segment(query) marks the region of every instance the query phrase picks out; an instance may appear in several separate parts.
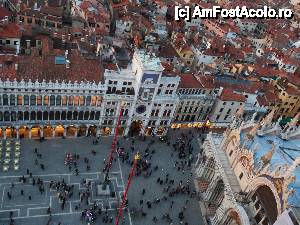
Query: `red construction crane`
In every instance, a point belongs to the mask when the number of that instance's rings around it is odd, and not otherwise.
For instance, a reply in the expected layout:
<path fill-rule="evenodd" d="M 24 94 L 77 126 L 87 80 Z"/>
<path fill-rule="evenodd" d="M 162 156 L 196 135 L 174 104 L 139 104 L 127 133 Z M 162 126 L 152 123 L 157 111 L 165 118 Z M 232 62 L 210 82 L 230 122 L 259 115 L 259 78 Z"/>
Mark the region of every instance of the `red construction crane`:
<path fill-rule="evenodd" d="M 118 213 L 116 220 L 116 225 L 120 224 L 119 223 L 120 217 L 121 217 L 125 202 L 126 202 L 127 196 L 128 191 L 131 183 L 131 181 L 135 173 L 135 170 L 137 165 L 137 161 L 141 158 L 139 153 L 135 153 L 137 154 L 135 155 L 133 165 L 132 165 L 128 180 L 126 188 L 124 193 L 123 196 L 122 202 L 120 207 Z"/>
<path fill-rule="evenodd" d="M 123 115 L 123 108 L 124 104 L 122 101 L 121 106 L 120 113 L 118 117 L 117 124 L 116 126 L 114 135 L 112 143 L 111 148 L 109 155 L 108 160 L 103 172 L 106 172 L 104 182 L 104 184 L 107 184 L 109 180 L 108 176 L 110 168 L 111 168 L 113 160 L 113 154 L 116 150 L 117 137 L 119 129 L 120 124 L 121 122 L 121 118 Z M 103 188 L 105 187 L 106 189 L 106 185 L 104 185 Z"/>

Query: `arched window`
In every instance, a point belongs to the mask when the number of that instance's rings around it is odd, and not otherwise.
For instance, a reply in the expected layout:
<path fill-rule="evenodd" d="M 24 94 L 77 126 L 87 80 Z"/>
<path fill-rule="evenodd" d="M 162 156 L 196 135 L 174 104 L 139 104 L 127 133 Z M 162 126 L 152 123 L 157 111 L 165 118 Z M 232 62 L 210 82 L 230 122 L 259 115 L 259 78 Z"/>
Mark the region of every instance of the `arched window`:
<path fill-rule="evenodd" d="M 62 105 L 65 105 L 63 106 L 67 105 L 67 96 L 62 96 Z"/>
<path fill-rule="evenodd" d="M 92 106 L 96 106 L 97 102 L 97 97 L 96 96 L 92 96 L 91 100 L 91 104 Z"/>
<path fill-rule="evenodd" d="M 38 95 L 40 96 L 37 96 L 37 105 L 40 105 L 38 106 L 42 105 L 42 96 Z"/>
<path fill-rule="evenodd" d="M 89 111 L 85 111 L 84 116 L 84 120 L 88 120 L 89 118 Z"/>
<path fill-rule="evenodd" d="M 102 97 L 100 96 L 98 96 L 97 99 L 97 106 L 100 106 L 102 101 Z"/>
<path fill-rule="evenodd" d="M 59 106 L 61 105 L 61 96 L 59 94 L 56 98 L 56 105 Z"/>
<path fill-rule="evenodd" d="M 18 119 L 19 121 L 23 121 L 24 117 L 23 119 L 23 113 L 24 112 L 20 111 L 18 113 Z"/>
<path fill-rule="evenodd" d="M 15 95 L 11 94 L 10 97 L 10 105 L 13 106 L 15 105 Z"/>
<path fill-rule="evenodd" d="M 83 120 L 83 118 L 84 112 L 82 111 L 79 112 L 78 120 Z"/>
<path fill-rule="evenodd" d="M 86 106 L 90 106 L 91 102 L 91 96 L 87 96 L 86 99 Z"/>
<path fill-rule="evenodd" d="M 95 120 L 99 120 L 100 118 L 100 111 L 97 111 L 95 116 Z"/>
<path fill-rule="evenodd" d="M 11 114 L 11 121 L 16 121 L 17 119 L 17 113 L 14 111 L 12 111 Z"/>
<path fill-rule="evenodd" d="M 77 110 L 76 112 L 75 110 L 73 113 L 73 120 L 77 120 L 78 114 Z"/>
<path fill-rule="evenodd" d="M 55 120 L 60 120 L 60 113 L 61 112 L 57 111 L 55 113 Z"/>
<path fill-rule="evenodd" d="M 90 114 L 90 116 L 89 120 L 94 120 L 95 114 L 95 112 L 93 110 Z"/>
<path fill-rule="evenodd" d="M 3 114 L 4 113 L 0 112 L 0 121 L 3 121 Z"/>
<path fill-rule="evenodd" d="M 24 105 L 29 105 L 29 96 L 28 95 L 24 95 Z"/>
<path fill-rule="evenodd" d="M 74 96 L 74 105 L 77 106 L 79 105 L 79 97 L 78 96 Z"/>
<path fill-rule="evenodd" d="M 69 106 L 72 106 L 73 104 L 73 96 L 69 96 L 68 103 Z"/>
<path fill-rule="evenodd" d="M 50 111 L 49 116 L 49 120 L 54 120 L 54 112 L 52 111 Z"/>
<path fill-rule="evenodd" d="M 37 113 L 37 120 L 42 120 L 42 113 L 43 112 L 39 111 Z"/>
<path fill-rule="evenodd" d="M 50 97 L 50 105 L 55 105 L 55 97 L 56 96 L 52 95 Z"/>
<path fill-rule="evenodd" d="M 3 105 L 8 105 L 8 96 L 9 95 L 5 94 L 3 96 Z"/>
<path fill-rule="evenodd" d="M 36 96 L 35 95 L 31 95 L 30 98 L 30 105 L 36 105 Z"/>
<path fill-rule="evenodd" d="M 26 111 L 24 113 L 24 120 L 29 120 L 29 113 L 30 112 Z"/>
<path fill-rule="evenodd" d="M 79 97 L 80 103 L 80 104 L 82 107 L 85 103 L 85 96 L 81 96 Z"/>
<path fill-rule="evenodd" d="M 66 111 L 63 111 L 61 114 L 61 120 L 66 120 Z"/>
<path fill-rule="evenodd" d="M 30 115 L 30 120 L 36 120 L 36 112 L 34 111 L 32 111 Z"/>
<path fill-rule="evenodd" d="M 17 104 L 19 105 L 23 105 L 23 96 L 21 95 L 17 95 Z"/>
<path fill-rule="evenodd" d="M 45 106 L 49 105 L 49 96 L 44 96 L 44 104 Z"/>
<path fill-rule="evenodd" d="M 44 111 L 43 114 L 43 120 L 49 120 L 49 115 L 47 111 Z"/>
<path fill-rule="evenodd" d="M 8 111 L 5 111 L 4 114 L 4 121 L 10 121 L 10 115 Z"/>
<path fill-rule="evenodd" d="M 72 111 L 68 111 L 67 114 L 67 120 L 72 120 Z"/>

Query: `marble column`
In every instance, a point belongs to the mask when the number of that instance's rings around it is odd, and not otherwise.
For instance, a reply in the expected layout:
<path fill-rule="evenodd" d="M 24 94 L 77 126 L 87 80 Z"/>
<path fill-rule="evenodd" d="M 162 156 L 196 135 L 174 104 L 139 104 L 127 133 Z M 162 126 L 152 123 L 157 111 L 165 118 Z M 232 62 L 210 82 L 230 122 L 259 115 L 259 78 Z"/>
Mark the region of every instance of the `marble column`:
<path fill-rule="evenodd" d="M 56 128 L 52 129 L 52 136 L 54 139 L 55 135 L 55 129 Z"/>
<path fill-rule="evenodd" d="M 33 138 L 32 137 L 32 134 L 31 127 L 28 127 L 29 131 L 29 139 Z"/>
<path fill-rule="evenodd" d="M 43 138 L 44 136 L 44 127 L 42 126 L 40 126 L 40 137 Z"/>
<path fill-rule="evenodd" d="M 3 130 L 2 128 L 3 138 L 5 141 L 6 137 L 6 128 L 4 128 Z"/>
<path fill-rule="evenodd" d="M 73 136 L 77 137 L 78 135 L 78 128 L 79 127 L 75 126 L 76 130 L 75 131 L 75 135 Z"/>
<path fill-rule="evenodd" d="M 19 131 L 19 127 L 16 127 L 16 138 L 19 139 L 20 138 Z"/>
<path fill-rule="evenodd" d="M 67 128 L 68 127 L 64 126 L 64 131 L 63 136 L 66 137 L 67 135 Z"/>
<path fill-rule="evenodd" d="M 88 125 L 86 129 L 85 137 L 86 136 L 87 137 L 89 133 L 89 130 L 90 126 Z"/>

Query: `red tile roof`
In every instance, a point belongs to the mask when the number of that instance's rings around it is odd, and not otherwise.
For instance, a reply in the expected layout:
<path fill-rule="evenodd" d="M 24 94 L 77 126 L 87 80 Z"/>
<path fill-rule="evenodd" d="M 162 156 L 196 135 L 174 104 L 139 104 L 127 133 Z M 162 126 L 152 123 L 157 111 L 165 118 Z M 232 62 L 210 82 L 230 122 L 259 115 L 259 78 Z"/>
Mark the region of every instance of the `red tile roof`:
<path fill-rule="evenodd" d="M 292 86 L 288 85 L 287 86 L 285 90 L 289 95 L 300 96 L 300 90 Z"/>
<path fill-rule="evenodd" d="M 11 64 L 18 63 L 17 70 L 13 75 L 8 75 L 7 73 L 1 72 L 0 77 L 4 79 L 10 78 L 8 79 L 27 80 L 37 80 L 41 81 L 44 79 L 48 81 L 62 80 L 69 81 L 67 80 L 76 81 L 93 81 L 97 82 L 102 81 L 103 77 L 103 70 L 101 62 L 97 59 L 89 59 L 85 58 L 78 54 L 77 50 L 74 52 L 69 51 L 68 59 L 70 60 L 70 64 L 69 68 L 66 68 L 66 65 L 55 65 L 55 56 L 64 55 L 64 51 L 60 50 L 51 51 L 52 55 L 34 56 L 20 56 L 16 57 L 12 60 Z"/>
<path fill-rule="evenodd" d="M 164 71 L 168 71 L 168 72 L 173 70 L 173 65 L 169 63 L 165 63 L 163 62 L 161 63 L 164 68 Z"/>
<path fill-rule="evenodd" d="M 214 80 L 214 76 L 204 75 L 199 75 L 198 77 L 197 75 L 197 80 L 199 81 L 203 88 L 212 89 L 216 88 L 215 82 Z"/>
<path fill-rule="evenodd" d="M 20 38 L 22 35 L 20 28 L 20 26 L 14 23 L 8 23 L 10 24 L 5 24 L 0 26 L 0 37 L 11 38 Z"/>
<path fill-rule="evenodd" d="M 267 102 L 275 103 L 280 102 L 281 102 L 281 101 L 278 96 L 278 95 L 273 92 L 269 91 L 266 91 L 264 94 L 265 97 Z"/>
<path fill-rule="evenodd" d="M 3 7 L 0 7 L 0 20 L 4 19 L 6 15 L 8 17 L 12 15 L 12 13 L 10 11 Z"/>
<path fill-rule="evenodd" d="M 259 105 L 260 106 L 267 106 L 268 105 L 268 101 L 267 101 L 265 96 L 257 96 L 257 98 L 256 98 Z"/>
<path fill-rule="evenodd" d="M 193 74 L 179 74 L 179 75 L 181 79 L 179 86 L 179 88 L 202 88 L 202 86 Z"/>
<path fill-rule="evenodd" d="M 235 93 L 234 94 L 233 90 L 229 89 L 226 88 L 225 90 L 224 88 L 220 96 L 219 97 L 220 100 L 225 101 L 231 101 L 244 102 L 246 101 L 246 97 L 244 95 Z"/>

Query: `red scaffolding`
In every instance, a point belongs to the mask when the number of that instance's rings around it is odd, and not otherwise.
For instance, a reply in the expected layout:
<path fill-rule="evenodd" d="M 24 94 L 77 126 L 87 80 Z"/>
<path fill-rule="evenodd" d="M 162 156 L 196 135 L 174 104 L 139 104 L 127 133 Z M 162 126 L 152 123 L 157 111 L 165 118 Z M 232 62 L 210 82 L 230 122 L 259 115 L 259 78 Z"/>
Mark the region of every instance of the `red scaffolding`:
<path fill-rule="evenodd" d="M 128 180 L 127 184 L 122 200 L 121 206 L 120 206 L 116 220 L 116 225 L 120 224 L 119 223 L 120 217 L 121 217 L 125 202 L 126 202 L 127 196 L 128 191 L 133 177 L 135 173 L 135 170 L 137 165 L 137 161 L 140 160 L 140 156 L 139 153 L 137 153 L 134 158 L 134 161 L 132 166 L 131 169 Z"/>
<path fill-rule="evenodd" d="M 112 165 L 113 158 L 113 154 L 116 150 L 117 136 L 118 136 L 119 128 L 121 122 L 121 118 L 123 115 L 123 103 L 121 103 L 120 114 L 119 114 L 116 126 L 114 135 L 108 160 L 103 171 L 104 172 L 106 172 L 105 177 L 105 182 L 109 181 L 108 180 L 108 177 L 109 171 Z"/>

